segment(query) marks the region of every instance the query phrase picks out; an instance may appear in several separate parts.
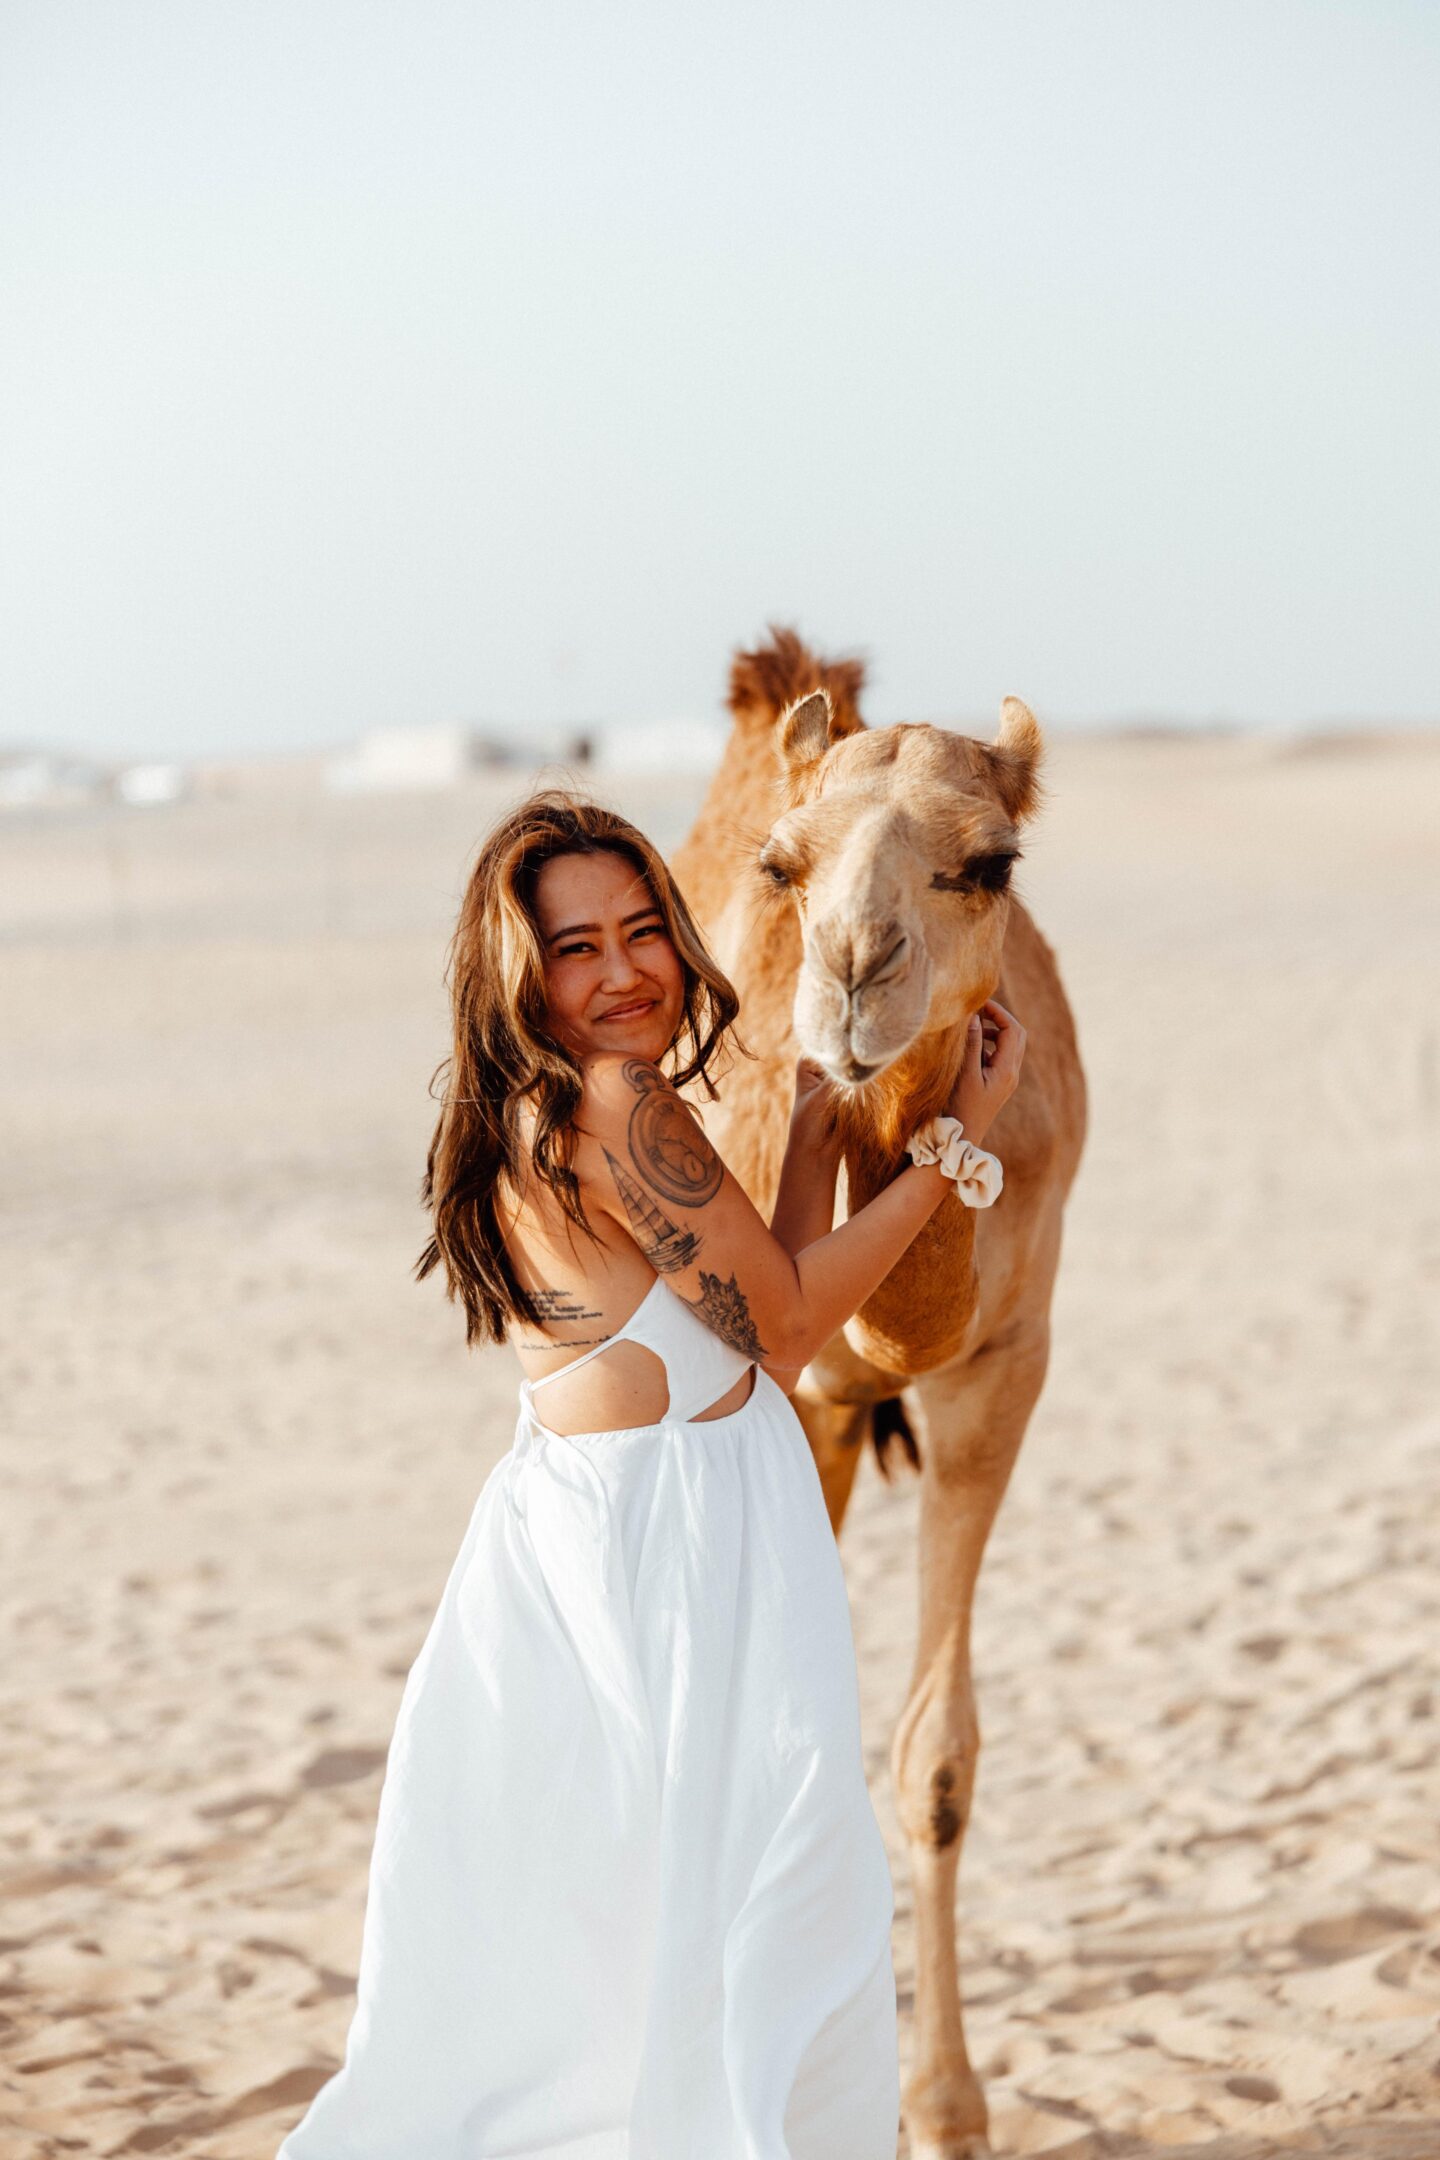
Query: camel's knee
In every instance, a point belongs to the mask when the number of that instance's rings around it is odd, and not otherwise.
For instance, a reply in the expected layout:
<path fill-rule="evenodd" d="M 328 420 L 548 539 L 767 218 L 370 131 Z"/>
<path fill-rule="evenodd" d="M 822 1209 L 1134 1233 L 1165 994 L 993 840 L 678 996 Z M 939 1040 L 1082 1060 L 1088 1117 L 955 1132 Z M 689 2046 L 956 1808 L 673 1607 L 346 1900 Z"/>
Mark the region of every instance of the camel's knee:
<path fill-rule="evenodd" d="M 942 1761 L 931 1766 L 927 1780 L 923 1834 L 927 1842 L 938 1851 L 956 1842 L 968 1824 L 973 1777 L 966 1779 L 963 1764 L 953 1761 Z"/>
<path fill-rule="evenodd" d="M 927 1737 L 923 1730 L 908 1738 L 898 1732 L 893 1767 L 897 1812 L 908 1840 L 936 1851 L 943 1851 L 961 1839 L 969 1820 L 980 1746 L 978 1726 L 970 1720 L 958 1737 Z"/>

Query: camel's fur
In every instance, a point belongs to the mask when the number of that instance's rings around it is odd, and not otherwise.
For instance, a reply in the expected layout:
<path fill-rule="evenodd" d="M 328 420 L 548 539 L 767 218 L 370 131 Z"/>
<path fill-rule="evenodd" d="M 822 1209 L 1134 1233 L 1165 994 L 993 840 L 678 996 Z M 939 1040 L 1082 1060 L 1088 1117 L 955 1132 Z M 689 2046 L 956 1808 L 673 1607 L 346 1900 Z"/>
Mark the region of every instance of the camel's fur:
<path fill-rule="evenodd" d="M 979 1743 L 969 1665 L 970 1612 L 982 1553 L 1044 1375 L 1063 1206 L 1084 1141 L 1085 1091 L 1071 1016 L 1050 950 L 1017 898 L 955 889 L 975 857 L 1010 846 L 1037 805 L 1041 734 L 1025 705 L 1006 699 L 995 745 L 932 727 L 865 728 L 858 711 L 862 664 L 817 660 L 791 631 L 774 631 L 769 646 L 736 656 L 731 679 L 732 736 L 692 831 L 673 859 L 680 885 L 741 998 L 740 1035 L 761 1056 L 735 1063 L 705 1121 L 723 1156 L 763 1213 L 772 1206 L 787 1134 L 793 1061 L 803 1050 L 841 1082 L 847 1210 L 868 1200 L 903 1166 L 905 1137 L 949 1096 L 970 1014 L 992 994 L 1023 1021 L 1029 1040 L 1019 1088 L 985 1140 L 1004 1162 L 1004 1194 L 982 1214 L 947 1198 L 885 1282 L 801 1376 L 795 1395 L 838 1536 L 866 1432 L 911 1434 L 896 1395 L 919 1422 L 921 1614 L 916 1668 L 891 1751 L 897 1806 L 914 1865 L 917 1969 L 915 2051 L 904 2099 L 914 2160 L 958 2160 L 985 2150 L 986 2104 L 965 2052 L 953 1907 L 959 1854 L 971 1800 Z M 758 866 L 762 847 L 800 880 L 777 893 Z M 853 1081 L 858 1059 L 874 1076 Z"/>

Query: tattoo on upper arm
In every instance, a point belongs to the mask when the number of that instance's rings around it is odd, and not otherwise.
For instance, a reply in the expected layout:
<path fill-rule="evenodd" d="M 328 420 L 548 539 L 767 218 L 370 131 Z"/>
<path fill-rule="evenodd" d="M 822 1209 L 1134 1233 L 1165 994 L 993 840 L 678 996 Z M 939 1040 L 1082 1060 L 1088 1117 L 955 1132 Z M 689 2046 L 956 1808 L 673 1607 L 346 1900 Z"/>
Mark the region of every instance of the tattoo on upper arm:
<path fill-rule="evenodd" d="M 699 1272 L 702 1291 L 700 1300 L 684 1300 L 719 1337 L 751 1360 L 763 1361 L 768 1354 L 760 1341 L 745 1298 L 733 1274 L 725 1284 L 714 1274 L 702 1268 Z"/>
<path fill-rule="evenodd" d="M 653 1065 L 634 1058 L 623 1065 L 622 1075 L 638 1097 L 628 1122 L 627 1143 L 633 1165 L 653 1191 L 678 1205 L 696 1209 L 715 1197 L 724 1181 L 724 1164 L 690 1109 Z M 637 1244 L 659 1273 L 676 1273 L 694 1262 L 703 1242 L 697 1233 L 682 1231 L 606 1148 L 606 1158 Z M 700 1269 L 701 1298 L 683 1300 L 717 1336 L 746 1357 L 760 1363 L 768 1354 L 759 1338 L 746 1299 L 733 1273 L 725 1282 L 715 1273 Z"/>
<path fill-rule="evenodd" d="M 698 1233 L 683 1231 L 665 1214 L 606 1148 L 605 1155 L 635 1241 L 658 1274 L 673 1273 L 689 1265 L 700 1249 L 702 1240 Z"/>
<path fill-rule="evenodd" d="M 634 1165 L 659 1194 L 677 1204 L 692 1207 L 704 1205 L 719 1192 L 724 1176 L 724 1164 L 689 1107 L 655 1068 L 641 1060 L 629 1059 L 622 1068 L 623 1077 L 639 1097 L 631 1113 L 627 1135 L 629 1150 Z"/>

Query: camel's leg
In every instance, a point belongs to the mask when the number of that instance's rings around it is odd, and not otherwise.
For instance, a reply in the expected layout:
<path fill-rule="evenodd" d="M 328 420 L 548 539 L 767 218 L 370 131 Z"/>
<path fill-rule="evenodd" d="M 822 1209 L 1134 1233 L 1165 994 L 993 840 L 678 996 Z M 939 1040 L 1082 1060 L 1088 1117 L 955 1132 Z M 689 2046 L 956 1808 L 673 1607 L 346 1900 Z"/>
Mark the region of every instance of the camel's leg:
<path fill-rule="evenodd" d="M 829 1401 L 813 1395 L 797 1393 L 791 1399 L 814 1455 L 833 1533 L 838 1539 L 870 1428 L 871 1414 L 869 1405 Z"/>
<path fill-rule="evenodd" d="M 903 2103 L 913 2160 L 972 2160 L 988 2152 L 986 2103 L 968 2057 L 962 2016 L 955 1903 L 958 1866 L 974 1785 L 980 1740 L 970 1671 L 970 1625 L 975 1585 L 988 1536 L 1043 1380 L 1049 1331 L 1042 1321 L 948 1372 L 919 1377 L 910 1388 L 921 1418 L 920 1635 L 911 1691 L 892 1743 L 892 1770 L 898 1817 L 909 1844 L 914 1888 L 916 1978 L 914 2051 Z"/>
<path fill-rule="evenodd" d="M 870 1435 L 872 1405 L 897 1395 L 905 1384 L 903 1376 L 875 1366 L 852 1349 L 843 1332 L 839 1330 L 799 1375 L 790 1398 L 805 1430 L 818 1468 L 832 1530 L 838 1540 L 862 1454 Z"/>

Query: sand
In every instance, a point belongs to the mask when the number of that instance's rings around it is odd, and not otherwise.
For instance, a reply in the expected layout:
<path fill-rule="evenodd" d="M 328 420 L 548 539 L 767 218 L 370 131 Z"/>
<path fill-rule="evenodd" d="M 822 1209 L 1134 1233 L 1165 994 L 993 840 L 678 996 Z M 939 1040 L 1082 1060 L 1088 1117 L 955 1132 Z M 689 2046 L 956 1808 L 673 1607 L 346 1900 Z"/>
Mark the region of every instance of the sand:
<path fill-rule="evenodd" d="M 986 1559 L 975 1630 L 984 1753 L 959 1898 L 970 2035 L 1002 2154 L 1409 2159 L 1440 2154 L 1440 1447 L 1434 1315 L 1440 1303 L 1439 741 L 1421 736 L 1309 745 L 1248 738 L 1060 742 L 1024 879 L 1077 1004 L 1094 1128 L 1069 1220 L 1051 1375 Z M 425 1085 L 445 1049 L 444 945 L 471 848 L 516 779 L 503 775 L 445 797 L 331 800 L 299 790 L 143 811 L 11 817 L 0 831 L 0 1373 L 4 1612 L 0 2128 L 7 2154 L 150 2153 L 266 2160 L 339 2057 L 350 2010 L 378 1788 L 396 1704 L 483 1478 L 512 1437 L 516 1368 L 507 1350 L 466 1353 L 458 1311 L 408 1275 L 426 1230 L 415 1192 L 433 1116 Z M 867 1461 L 842 1546 L 855 1619 L 872 1787 L 894 1863 L 904 2047 L 913 1976 L 908 1870 L 891 1803 L 886 1751 L 913 1657 L 915 1478 L 885 1484 Z M 685 829 L 697 787 L 625 780 L 603 786 L 666 845 Z"/>

